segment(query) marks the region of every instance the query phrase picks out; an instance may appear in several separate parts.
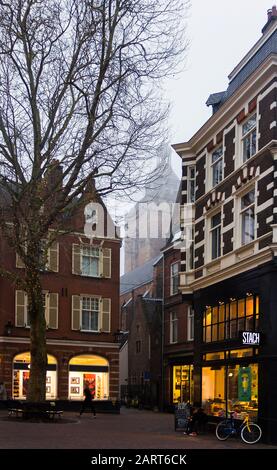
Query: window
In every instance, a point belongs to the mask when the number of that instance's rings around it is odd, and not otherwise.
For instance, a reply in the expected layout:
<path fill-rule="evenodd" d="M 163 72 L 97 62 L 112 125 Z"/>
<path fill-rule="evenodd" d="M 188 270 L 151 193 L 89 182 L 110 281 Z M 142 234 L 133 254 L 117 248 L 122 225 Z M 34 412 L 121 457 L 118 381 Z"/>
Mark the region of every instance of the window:
<path fill-rule="evenodd" d="M 179 279 L 179 263 L 175 263 L 171 265 L 171 295 L 174 295 L 178 293 Z"/>
<path fill-rule="evenodd" d="M 193 376 L 193 365 L 179 365 L 177 366 L 173 366 L 173 403 L 180 403 L 189 401 L 191 403 L 193 402 L 194 392 L 193 385 L 194 387 Z"/>
<path fill-rule="evenodd" d="M 212 154 L 211 160 L 212 176 L 212 185 L 215 186 L 222 181 L 223 177 L 223 150 L 222 146 L 215 150 Z"/>
<path fill-rule="evenodd" d="M 255 154 L 257 149 L 256 120 L 256 114 L 251 117 L 243 124 L 242 129 L 242 133 L 243 155 L 243 162 L 247 161 L 247 160 Z"/>
<path fill-rule="evenodd" d="M 177 343 L 178 339 L 178 320 L 177 315 L 175 312 L 171 312 L 173 313 L 170 313 L 170 344 Z"/>
<path fill-rule="evenodd" d="M 211 230 L 210 228 L 211 234 L 211 256 L 212 260 L 217 258 L 221 256 L 221 214 L 220 212 L 212 217 L 211 218 Z"/>
<path fill-rule="evenodd" d="M 203 341 L 206 343 L 225 340 L 239 337 L 239 332 L 245 330 L 250 331 L 254 331 L 258 328 L 259 310 L 259 296 L 248 295 L 245 299 L 233 300 L 229 303 L 221 303 L 217 306 L 207 307 L 204 313 L 203 320 Z"/>
<path fill-rule="evenodd" d="M 241 239 L 242 245 L 249 243 L 255 239 L 255 190 L 253 189 L 241 198 Z"/>
<path fill-rule="evenodd" d="M 99 298 L 87 297 L 82 297 L 81 314 L 81 329 L 85 331 L 99 331 L 100 305 Z"/>
<path fill-rule="evenodd" d="M 189 341 L 193 341 L 194 339 L 194 312 L 191 306 L 188 306 L 187 321 L 187 340 Z"/>
<path fill-rule="evenodd" d="M 139 354 L 141 351 L 141 340 L 137 340 L 136 343 L 136 354 Z"/>
<path fill-rule="evenodd" d="M 187 199 L 188 203 L 192 203 L 192 205 L 195 201 L 195 166 L 189 166 L 188 169 L 187 180 L 188 186 L 188 195 Z"/>
<path fill-rule="evenodd" d="M 100 261 L 99 263 L 100 257 L 100 249 L 89 246 L 82 246 L 82 255 L 81 259 L 82 265 L 82 275 L 94 277 L 99 277 L 100 269 Z"/>

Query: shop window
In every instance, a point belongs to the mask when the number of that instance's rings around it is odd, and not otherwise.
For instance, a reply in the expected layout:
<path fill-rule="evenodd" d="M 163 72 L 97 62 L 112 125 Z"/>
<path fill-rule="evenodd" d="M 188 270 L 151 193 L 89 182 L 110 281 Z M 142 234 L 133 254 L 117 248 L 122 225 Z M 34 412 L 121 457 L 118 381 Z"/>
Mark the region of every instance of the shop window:
<path fill-rule="evenodd" d="M 173 366 L 173 403 L 186 402 L 188 401 L 193 402 L 193 366 L 189 365 L 182 366 Z"/>
<path fill-rule="evenodd" d="M 222 360 L 224 360 L 225 356 L 225 354 L 223 350 L 222 352 L 208 353 L 204 355 L 203 359 L 207 361 Z"/>
<path fill-rule="evenodd" d="M 228 411 L 235 411 L 235 418 L 244 419 L 245 413 L 249 414 L 251 421 L 257 417 L 258 407 L 258 364 L 252 364 L 247 366 L 238 365 L 232 366 L 228 366 L 227 375 L 227 383 Z"/>
<path fill-rule="evenodd" d="M 101 356 L 89 355 L 81 355 L 73 357 L 69 362 L 69 399 L 74 400 L 83 400 L 83 391 L 86 385 L 88 385 L 94 398 L 99 400 L 108 399 L 109 393 L 109 364 L 107 360 Z"/>
<path fill-rule="evenodd" d="M 202 406 L 205 412 L 210 415 L 219 416 L 225 416 L 225 367 L 204 367 L 202 370 Z"/>
<path fill-rule="evenodd" d="M 246 348 L 248 349 L 231 350 L 229 354 L 230 356 L 230 358 L 241 358 L 246 357 L 253 356 L 253 349 L 251 348 Z"/>
<path fill-rule="evenodd" d="M 30 375 L 30 352 L 25 352 L 15 356 L 13 362 L 13 399 L 26 399 L 27 396 L 28 386 Z M 47 357 L 46 385 L 46 399 L 56 399 L 57 395 L 57 362 L 54 356 L 48 354 Z"/>

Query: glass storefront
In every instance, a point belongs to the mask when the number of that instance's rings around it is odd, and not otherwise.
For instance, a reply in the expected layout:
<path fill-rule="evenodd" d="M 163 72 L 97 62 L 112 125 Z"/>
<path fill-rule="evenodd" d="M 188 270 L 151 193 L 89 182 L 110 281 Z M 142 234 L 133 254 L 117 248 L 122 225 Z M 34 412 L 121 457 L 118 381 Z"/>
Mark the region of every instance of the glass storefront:
<path fill-rule="evenodd" d="M 25 352 L 15 356 L 13 362 L 13 399 L 26 399 L 27 393 L 28 384 L 30 375 L 30 352 Z M 46 399 L 56 399 L 57 395 L 57 363 L 56 359 L 52 356 L 48 354 L 47 357 L 48 361 L 46 377 Z"/>
<path fill-rule="evenodd" d="M 83 391 L 85 387 L 85 384 L 88 384 L 94 398 L 100 400 L 108 399 L 109 395 L 109 365 L 107 360 L 99 356 L 89 355 L 80 355 L 72 358 L 69 363 L 69 394 L 68 392 L 69 399 L 76 400 L 83 400 Z"/>
<path fill-rule="evenodd" d="M 247 365 L 241 364 L 231 364 L 219 366 L 202 367 L 202 406 L 207 414 L 217 416 L 226 416 L 226 406 L 229 411 L 235 411 L 235 418 L 243 418 L 247 412 L 251 419 L 256 419 L 258 410 L 258 365 L 256 363 Z M 248 357 L 250 350 L 230 351 L 230 357 Z"/>
<path fill-rule="evenodd" d="M 188 401 L 193 402 L 193 365 L 185 365 L 181 366 L 173 366 L 173 403 L 186 402 Z"/>

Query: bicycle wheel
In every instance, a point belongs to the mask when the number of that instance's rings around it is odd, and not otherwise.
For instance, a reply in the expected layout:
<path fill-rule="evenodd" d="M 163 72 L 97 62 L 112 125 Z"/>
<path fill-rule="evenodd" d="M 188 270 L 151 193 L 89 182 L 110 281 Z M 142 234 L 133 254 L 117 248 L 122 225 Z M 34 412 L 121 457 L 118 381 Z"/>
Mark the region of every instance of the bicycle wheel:
<path fill-rule="evenodd" d="M 250 424 L 244 426 L 241 431 L 241 437 L 244 442 L 248 444 L 253 444 L 257 443 L 260 439 L 262 435 L 261 427 L 254 423 L 248 423 Z"/>
<path fill-rule="evenodd" d="M 216 436 L 218 440 L 223 441 L 228 439 L 228 438 L 232 433 L 233 429 L 229 421 L 226 420 L 219 423 L 216 428 Z"/>

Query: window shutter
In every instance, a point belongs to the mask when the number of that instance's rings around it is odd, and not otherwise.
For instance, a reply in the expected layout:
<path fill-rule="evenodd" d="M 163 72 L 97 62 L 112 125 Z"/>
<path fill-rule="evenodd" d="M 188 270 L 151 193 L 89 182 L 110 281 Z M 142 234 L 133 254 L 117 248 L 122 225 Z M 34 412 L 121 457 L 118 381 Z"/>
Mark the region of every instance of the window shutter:
<path fill-rule="evenodd" d="M 59 298 L 58 293 L 49 293 L 48 296 L 48 300 L 49 302 L 47 306 L 48 306 L 48 327 L 52 329 L 57 329 L 58 327 L 58 306 Z"/>
<path fill-rule="evenodd" d="M 75 274 L 81 275 L 81 249 L 80 245 L 74 244 L 72 246 L 72 273 Z"/>
<path fill-rule="evenodd" d="M 81 300 L 80 296 L 76 295 L 72 295 L 72 330 L 80 330 L 81 326 Z"/>
<path fill-rule="evenodd" d="M 101 323 L 101 331 L 104 332 L 110 332 L 111 330 L 110 326 L 111 320 L 111 299 L 107 298 L 103 298 L 101 304 L 102 308 Z"/>
<path fill-rule="evenodd" d="M 102 273 L 103 277 L 110 278 L 111 276 L 111 249 L 109 248 L 103 248 L 102 251 Z"/>
<path fill-rule="evenodd" d="M 15 326 L 20 327 L 25 327 L 25 315 L 27 308 L 27 294 L 23 291 L 16 290 L 15 309 Z"/>
<path fill-rule="evenodd" d="M 16 268 L 25 268 L 25 265 L 23 261 L 20 256 L 16 253 Z"/>
<path fill-rule="evenodd" d="M 59 271 L 59 243 L 57 242 L 53 242 L 48 251 L 48 266 L 50 271 L 57 272 Z"/>

